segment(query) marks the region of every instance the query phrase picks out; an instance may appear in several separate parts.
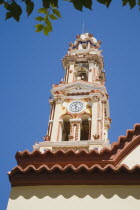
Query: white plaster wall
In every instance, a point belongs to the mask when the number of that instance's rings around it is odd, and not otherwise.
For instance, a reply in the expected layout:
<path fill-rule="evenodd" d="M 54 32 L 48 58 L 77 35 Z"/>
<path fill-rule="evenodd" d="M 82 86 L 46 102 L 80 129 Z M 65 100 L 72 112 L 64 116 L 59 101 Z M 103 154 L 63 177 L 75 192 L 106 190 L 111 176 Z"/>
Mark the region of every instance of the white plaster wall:
<path fill-rule="evenodd" d="M 93 141 L 93 138 L 94 140 L 93 135 L 97 134 L 97 121 L 98 107 L 98 102 L 92 102 L 92 115 L 91 130 L 91 138 Z"/>
<path fill-rule="evenodd" d="M 88 74 L 88 82 L 93 82 L 93 72 L 94 64 L 93 63 L 89 63 L 89 70 L 93 70 L 91 71 L 89 71 Z"/>
<path fill-rule="evenodd" d="M 138 164 L 140 165 L 140 145 L 134 149 L 120 164 L 125 164 L 130 168 L 134 167 L 137 163 Z"/>
<path fill-rule="evenodd" d="M 74 64 L 70 64 L 69 72 L 69 74 L 68 83 L 73 82 L 73 78 L 74 70 Z M 73 72 L 70 73 L 71 70 Z"/>
<path fill-rule="evenodd" d="M 54 116 L 53 124 L 51 137 L 51 141 L 55 142 L 56 141 L 57 141 L 58 134 L 59 122 L 62 110 L 61 103 L 56 103 L 55 111 Z"/>
<path fill-rule="evenodd" d="M 73 185 L 67 186 L 62 185 L 60 186 L 51 186 L 17 187 L 12 188 L 12 189 L 8 205 L 7 210 L 84 210 L 88 209 L 109 210 L 140 210 L 140 186 L 112 185 L 97 186 L 93 185 L 88 185 L 80 186 L 76 185 L 72 186 Z"/>

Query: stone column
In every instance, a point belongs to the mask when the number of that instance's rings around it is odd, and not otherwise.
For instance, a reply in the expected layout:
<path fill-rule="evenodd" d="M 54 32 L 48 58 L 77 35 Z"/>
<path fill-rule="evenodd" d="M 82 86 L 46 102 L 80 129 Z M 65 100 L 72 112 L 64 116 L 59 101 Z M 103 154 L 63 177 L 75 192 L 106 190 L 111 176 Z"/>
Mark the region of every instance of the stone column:
<path fill-rule="evenodd" d="M 98 131 L 97 132 L 100 137 L 101 140 L 102 138 L 102 106 L 101 99 L 98 104 Z"/>
<path fill-rule="evenodd" d="M 63 121 L 61 120 L 59 120 L 59 124 L 58 137 L 58 141 L 61 142 L 62 141 L 62 137 L 63 127 Z"/>
<path fill-rule="evenodd" d="M 76 141 L 80 141 L 81 128 L 80 130 L 81 125 L 80 122 L 77 122 L 76 124 L 76 128 L 75 139 Z"/>
<path fill-rule="evenodd" d="M 89 118 L 88 119 L 89 127 L 89 131 L 88 140 L 91 140 L 91 120 L 93 119 Z"/>
<path fill-rule="evenodd" d="M 108 129 L 110 129 L 106 126 L 105 125 L 104 132 L 104 137 L 105 143 L 108 139 Z"/>
<path fill-rule="evenodd" d="M 102 137 L 104 141 L 105 139 L 105 105 L 106 101 L 102 100 Z"/>
<path fill-rule="evenodd" d="M 74 78 L 74 64 L 76 64 L 72 62 L 71 64 L 70 62 L 70 65 L 68 75 L 68 83 L 73 82 Z"/>
<path fill-rule="evenodd" d="M 61 114 L 61 109 L 62 109 L 61 105 L 61 101 L 57 100 L 56 103 L 55 107 L 54 116 L 52 128 L 51 139 L 51 141 L 56 142 L 58 139 L 58 137 L 59 133 L 58 135 L 59 129 L 59 122 Z"/>
<path fill-rule="evenodd" d="M 88 82 L 93 82 L 93 70 L 94 66 L 93 62 L 90 62 L 89 65 L 88 79 Z"/>
<path fill-rule="evenodd" d="M 70 139 L 68 140 L 75 141 L 80 141 L 80 135 L 81 127 L 80 129 L 81 125 L 81 119 L 70 119 L 70 126 L 71 124 L 70 131 Z"/>
<path fill-rule="evenodd" d="M 54 102 L 51 100 L 50 101 L 51 107 L 51 111 L 48 125 L 48 130 L 47 135 L 50 137 L 51 136 L 52 126 L 54 114 L 55 106 Z"/>
<path fill-rule="evenodd" d="M 97 130 L 97 124 L 98 110 L 98 102 L 99 100 L 97 96 L 93 96 L 92 101 L 92 115 L 91 130 L 91 140 L 94 140 L 94 136 L 97 135 L 98 135 Z"/>

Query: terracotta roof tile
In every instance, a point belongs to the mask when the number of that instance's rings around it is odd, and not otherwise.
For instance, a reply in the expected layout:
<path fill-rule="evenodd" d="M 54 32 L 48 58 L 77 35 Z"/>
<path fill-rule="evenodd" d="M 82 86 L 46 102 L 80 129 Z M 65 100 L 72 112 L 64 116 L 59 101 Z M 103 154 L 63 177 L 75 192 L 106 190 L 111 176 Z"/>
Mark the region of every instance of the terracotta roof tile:
<path fill-rule="evenodd" d="M 115 166 L 117 166 L 125 156 L 127 156 L 134 148 L 140 144 L 140 124 L 136 124 L 132 130 L 128 130 L 126 134 L 126 136 L 120 136 L 118 140 L 118 142 L 113 143 L 111 149 L 105 148 L 102 149 L 100 153 L 96 150 L 90 150 L 92 151 L 88 152 L 85 150 L 81 150 L 77 152 L 73 150 L 64 151 L 63 149 L 60 149 L 54 152 L 55 151 L 48 150 L 43 153 L 42 154 L 39 150 L 35 150 L 32 152 L 27 151 L 29 150 L 25 150 L 22 152 L 17 152 L 16 154 L 16 158 L 18 165 L 24 168 L 31 164 L 35 166 L 37 168 L 42 165 L 44 164 L 49 166 L 53 166 L 57 163 L 62 166 L 66 166 L 68 164 L 72 164 L 76 166 L 78 166 L 82 163 L 88 165 L 86 166 L 91 166 L 94 164 L 98 164 L 103 167 L 109 163 Z"/>
<path fill-rule="evenodd" d="M 100 153 L 96 150 L 92 150 L 89 152 L 82 150 L 78 152 L 71 150 L 65 152 L 63 149 L 59 150 L 55 152 L 48 150 L 43 153 L 37 150 L 30 152 L 26 150 L 22 152 L 16 152 L 16 158 L 18 165 L 12 171 L 8 173 L 12 186 L 40 185 L 41 184 L 140 184 L 140 165 L 137 165 L 130 170 L 126 165 L 119 165 L 120 162 L 135 148 L 140 144 L 140 124 L 136 124 L 132 130 L 127 130 L 126 136 L 119 136 L 118 142 L 112 143 L 111 149 L 103 148 Z"/>
<path fill-rule="evenodd" d="M 124 164 L 118 167 L 115 167 L 110 164 L 107 165 L 103 168 L 97 164 L 91 167 L 89 167 L 85 164 L 81 164 L 80 166 L 76 167 L 74 165 L 70 164 L 64 167 L 59 166 L 61 165 L 55 164 L 54 166 L 50 168 L 46 165 L 43 165 L 41 166 L 37 169 L 32 165 L 27 166 L 25 169 L 21 169 L 23 168 L 19 166 L 16 166 L 11 172 L 7 173 L 11 176 L 17 173 L 31 173 L 29 172 L 38 173 L 42 173 L 40 172 L 45 171 L 51 173 L 55 172 L 56 170 L 62 172 L 62 173 L 66 172 L 70 170 L 74 172 L 75 173 L 82 172 L 80 171 L 85 171 L 89 173 L 93 173 L 98 171 L 99 172 L 103 173 L 109 171 L 116 173 L 118 172 L 125 171 L 127 173 L 132 173 L 137 170 L 139 170 L 140 172 L 140 165 L 138 165 L 134 166 L 131 170 L 128 166 L 124 165 Z"/>
<path fill-rule="evenodd" d="M 59 165 L 56 164 L 56 165 L 51 168 L 45 165 L 40 166 L 37 170 L 32 164 L 24 169 L 18 166 L 13 169 L 9 174 L 9 178 L 12 186 L 20 186 L 47 185 L 81 185 L 92 185 L 90 184 L 97 185 L 116 185 L 125 184 L 129 185 L 133 184 L 139 184 L 140 186 L 140 164 L 139 166 L 135 166 L 133 169 L 129 169 L 127 166 L 123 165 L 119 167 L 113 167 L 112 165 L 108 165 L 104 168 L 102 168 L 98 165 L 95 165 L 91 167 L 90 168 L 83 164 L 76 168 L 75 166 L 71 165 L 67 165 L 67 166 L 63 168 Z"/>

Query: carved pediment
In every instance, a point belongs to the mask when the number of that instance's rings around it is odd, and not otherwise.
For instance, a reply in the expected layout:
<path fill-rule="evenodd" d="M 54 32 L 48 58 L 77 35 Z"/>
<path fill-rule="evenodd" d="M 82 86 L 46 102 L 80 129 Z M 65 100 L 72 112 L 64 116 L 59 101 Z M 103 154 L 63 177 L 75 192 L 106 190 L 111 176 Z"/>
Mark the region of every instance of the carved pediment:
<path fill-rule="evenodd" d="M 89 93 L 94 91 L 95 92 L 99 91 L 100 92 L 104 90 L 105 92 L 105 89 L 101 87 L 100 87 L 95 86 L 94 88 L 93 84 L 89 84 L 89 83 L 87 84 L 83 82 L 76 82 L 76 83 L 61 85 L 63 86 L 58 86 L 52 89 L 52 93 L 54 93 L 58 91 L 60 92 L 60 91 L 64 93 L 64 94 L 79 93 Z"/>

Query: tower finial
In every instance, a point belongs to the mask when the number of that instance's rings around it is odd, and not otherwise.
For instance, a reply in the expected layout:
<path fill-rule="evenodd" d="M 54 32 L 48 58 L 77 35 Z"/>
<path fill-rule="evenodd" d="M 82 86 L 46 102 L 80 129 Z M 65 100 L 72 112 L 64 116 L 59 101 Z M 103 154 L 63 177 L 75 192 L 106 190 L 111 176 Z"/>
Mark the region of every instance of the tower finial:
<path fill-rule="evenodd" d="M 82 32 L 82 34 L 85 33 L 85 23 L 83 18 Z"/>

